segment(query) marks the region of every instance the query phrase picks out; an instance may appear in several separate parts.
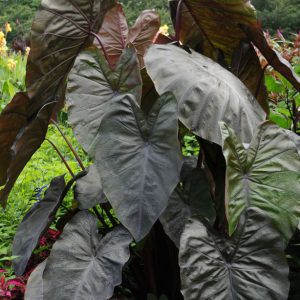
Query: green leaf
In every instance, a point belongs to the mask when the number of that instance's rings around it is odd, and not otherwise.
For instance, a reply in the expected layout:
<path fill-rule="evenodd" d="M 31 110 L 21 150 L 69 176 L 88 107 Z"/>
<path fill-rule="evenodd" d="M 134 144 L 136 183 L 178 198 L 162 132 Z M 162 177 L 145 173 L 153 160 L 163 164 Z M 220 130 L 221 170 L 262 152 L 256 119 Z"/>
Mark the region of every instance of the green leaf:
<path fill-rule="evenodd" d="M 181 153 L 178 138 L 178 126 L 177 103 L 172 93 L 166 93 L 159 98 L 146 119 L 132 96 L 128 95 L 121 96 L 110 106 L 110 110 L 104 117 L 99 129 L 99 135 L 96 147 L 96 163 L 101 179 L 104 192 L 121 222 L 131 233 L 137 241 L 141 240 L 149 231 L 167 205 L 170 196 L 179 181 L 181 165 Z"/>
<path fill-rule="evenodd" d="M 223 139 L 223 152 L 227 162 L 227 180 L 228 184 L 227 188 L 229 205 L 228 211 L 229 217 L 229 230 L 231 234 L 235 229 L 239 218 L 243 211 L 248 207 L 258 207 L 271 217 L 279 231 L 282 233 L 286 241 L 290 239 L 299 222 L 300 214 L 300 187 L 299 183 L 300 177 L 300 157 L 295 144 L 291 139 L 287 131 L 268 121 L 261 124 L 258 128 L 254 136 L 248 149 L 243 146 L 236 136 L 233 130 L 223 123 L 221 127 Z"/>
<path fill-rule="evenodd" d="M 126 93 L 132 93 L 140 104 L 142 91 L 142 83 L 137 56 L 133 48 L 124 50 L 116 68 L 112 71 L 109 67 L 104 57 L 98 49 L 94 48 L 90 48 L 80 53 L 73 68 L 70 73 L 68 83 L 68 96 L 69 121 L 74 129 L 74 134 L 87 153 L 94 158 L 95 153 L 94 144 L 97 137 L 102 118 L 106 112 L 107 108 L 118 95 Z"/>
<path fill-rule="evenodd" d="M 159 94 L 169 91 L 174 93 L 179 105 L 179 116 L 182 123 L 194 133 L 202 138 L 221 145 L 222 141 L 218 121 L 224 121 L 234 128 L 241 139 L 245 143 L 249 142 L 257 125 L 265 119 L 265 114 L 256 100 L 242 83 L 231 73 L 219 65 L 208 58 L 193 51 L 189 53 L 182 49 L 173 45 L 154 45 L 148 51 L 145 57 L 145 62 L 147 70 L 154 83 Z"/>
<path fill-rule="evenodd" d="M 192 218 L 186 226 L 181 239 L 179 258 L 179 262 L 181 270 L 182 293 L 186 299 L 209 299 L 220 300 L 251 299 L 286 300 L 289 292 L 288 266 L 284 256 L 285 245 L 281 236 L 274 228 L 270 219 L 257 208 L 250 208 L 245 212 L 234 235 L 227 239 L 212 230 L 207 223 Z"/>
<path fill-rule="evenodd" d="M 66 226 L 62 235 L 54 245 L 46 265 L 43 275 L 44 300 L 63 299 L 93 299 L 106 300 L 110 298 L 113 294 L 115 286 L 121 284 L 122 278 L 122 269 L 124 265 L 128 260 L 130 256 L 129 246 L 132 240 L 132 238 L 128 231 L 122 226 L 117 227 L 112 231 L 103 236 L 98 233 L 97 220 L 93 215 L 86 211 L 82 211 L 77 214 Z"/>
<path fill-rule="evenodd" d="M 13 241 L 13 255 L 18 257 L 13 262 L 14 271 L 18 276 L 22 276 L 26 268 L 28 262 L 41 237 L 52 223 L 58 209 L 62 201 L 61 196 L 65 187 L 65 183 L 64 176 L 53 179 L 42 200 L 37 203 L 29 210 L 19 226 Z"/>
<path fill-rule="evenodd" d="M 276 112 L 271 112 L 269 118 L 269 120 L 275 123 L 281 127 L 286 129 L 290 129 L 291 125 L 291 120 L 289 119 L 285 116 Z"/>

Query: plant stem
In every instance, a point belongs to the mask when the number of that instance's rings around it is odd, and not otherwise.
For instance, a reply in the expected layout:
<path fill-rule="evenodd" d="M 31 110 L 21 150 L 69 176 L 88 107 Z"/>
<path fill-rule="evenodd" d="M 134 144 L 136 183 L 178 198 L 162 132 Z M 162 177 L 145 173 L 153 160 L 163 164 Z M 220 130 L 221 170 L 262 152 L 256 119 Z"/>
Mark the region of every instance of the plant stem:
<path fill-rule="evenodd" d="M 102 49 L 104 55 L 106 60 L 108 63 L 111 70 L 113 70 L 113 66 L 110 61 L 109 58 L 108 54 L 105 47 L 102 42 L 100 38 L 96 33 L 92 32 L 90 33 L 95 37 L 99 44 Z"/>
<path fill-rule="evenodd" d="M 99 212 L 96 207 L 93 207 L 93 210 L 99 220 L 103 225 L 106 230 L 109 230 L 109 228 L 104 219 Z"/>
<path fill-rule="evenodd" d="M 176 16 L 175 33 L 175 41 L 179 42 L 180 38 L 181 22 L 181 8 L 183 1 L 184 0 L 180 0 L 177 7 Z"/>
<path fill-rule="evenodd" d="M 57 153 L 65 165 L 69 172 L 73 179 L 75 176 L 70 167 L 65 159 L 62 154 L 56 146 L 52 141 L 46 138 L 45 140 L 49 142 Z"/>
<path fill-rule="evenodd" d="M 79 156 L 74 148 L 71 143 L 66 136 L 59 126 L 57 122 L 55 120 L 51 119 L 51 121 L 55 126 L 58 130 L 64 139 L 68 146 L 71 151 L 75 157 L 80 166 L 83 171 L 85 171 L 85 168 L 82 161 L 81 160 Z"/>
<path fill-rule="evenodd" d="M 110 208 L 108 207 L 106 203 L 105 203 L 102 205 L 101 206 L 104 210 L 108 218 L 112 224 L 113 226 L 117 226 L 118 224 L 115 219 L 110 212 Z"/>

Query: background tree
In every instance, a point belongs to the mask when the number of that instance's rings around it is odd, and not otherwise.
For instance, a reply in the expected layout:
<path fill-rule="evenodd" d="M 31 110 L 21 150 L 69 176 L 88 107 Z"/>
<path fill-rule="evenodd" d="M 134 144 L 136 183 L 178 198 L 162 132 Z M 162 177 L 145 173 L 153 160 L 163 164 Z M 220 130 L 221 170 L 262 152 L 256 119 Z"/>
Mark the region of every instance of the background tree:
<path fill-rule="evenodd" d="M 15 37 L 19 36 L 23 37 L 27 37 L 30 30 L 33 19 L 36 12 L 40 4 L 41 0 L 2 0 L 0 3 L 0 26 L 3 26 L 6 22 L 10 23 L 12 27 L 12 31 L 8 37 L 8 42 L 11 42 Z"/>
<path fill-rule="evenodd" d="M 273 34 L 277 29 L 281 29 L 284 33 L 288 34 L 300 31 L 300 0 L 264 0 L 266 1 L 258 0 L 252 0 L 253 5 L 255 6 L 258 11 L 258 16 L 262 21 L 264 29 L 268 29 Z"/>

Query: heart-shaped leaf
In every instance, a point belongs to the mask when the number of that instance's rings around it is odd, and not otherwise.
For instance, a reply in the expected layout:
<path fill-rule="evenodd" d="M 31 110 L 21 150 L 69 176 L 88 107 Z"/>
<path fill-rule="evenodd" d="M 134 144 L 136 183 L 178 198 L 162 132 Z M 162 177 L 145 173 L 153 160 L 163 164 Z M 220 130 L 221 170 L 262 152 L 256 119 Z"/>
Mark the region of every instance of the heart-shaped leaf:
<path fill-rule="evenodd" d="M 1 144 L 0 153 L 0 186 L 4 185 L 6 181 L 7 177 L 7 170 L 9 166 L 11 158 L 10 148 L 11 148 L 13 144 L 20 129 L 27 124 L 27 106 L 29 100 L 26 93 L 17 93 L 9 104 L 5 107 L 1 113 L 0 118 L 0 146 Z"/>
<path fill-rule="evenodd" d="M 9 166 L 7 172 L 7 181 L 5 186 L 0 192 L 0 202 L 5 208 L 7 201 L 8 197 L 17 179 L 29 160 L 32 156 L 39 148 L 44 140 L 47 132 L 49 121 L 54 107 L 56 103 L 55 102 L 47 104 L 43 107 L 35 118 L 22 130 L 18 134 L 14 143 L 11 148 L 11 157 Z"/>
<path fill-rule="evenodd" d="M 125 14 L 121 5 L 118 4 L 109 10 L 104 19 L 99 35 L 106 51 L 107 57 L 111 66 L 114 68 L 123 51 L 130 43 L 136 50 L 138 56 L 141 68 L 144 66 L 143 57 L 147 49 L 153 42 L 160 28 L 160 19 L 158 13 L 154 10 L 146 10 L 141 13 L 134 25 L 130 29 L 128 26 Z"/>
<path fill-rule="evenodd" d="M 79 202 L 79 207 L 81 210 L 85 209 L 89 209 L 95 206 L 100 203 L 103 203 L 107 201 L 102 189 L 101 179 L 99 174 L 95 165 L 89 167 L 87 175 L 77 180 L 76 185 L 74 191 L 74 195 L 75 199 Z"/>
<path fill-rule="evenodd" d="M 172 194 L 169 200 L 167 207 L 159 219 L 166 233 L 179 249 L 180 239 L 185 226 L 189 218 L 201 216 L 205 218 L 213 225 L 215 221 L 216 215 L 212 198 L 210 192 L 208 180 L 204 170 L 202 169 L 191 168 L 192 166 L 193 159 L 191 160 L 185 160 L 182 169 L 181 175 L 182 185 L 177 187 Z"/>
<path fill-rule="evenodd" d="M 216 58 L 216 50 L 221 50 L 227 59 L 230 60 L 234 52 L 238 47 L 241 40 L 246 38 L 246 35 L 239 26 L 239 24 L 253 25 L 257 22 L 255 10 L 250 1 L 240 0 L 231 0 L 230 2 L 222 0 L 184 0 L 179 11 L 180 23 L 180 41 L 194 49 L 199 49 L 203 54 L 212 58 Z M 176 24 L 177 8 L 179 0 L 170 0 L 173 18 L 173 23 Z"/>
<path fill-rule="evenodd" d="M 85 150 L 90 156 L 94 157 L 95 153 L 94 142 L 97 137 L 102 118 L 107 108 L 115 97 L 121 94 L 128 93 L 134 95 L 137 101 L 140 102 L 142 91 L 142 81 L 137 57 L 134 49 L 125 49 L 114 71 L 110 69 L 104 57 L 97 48 L 90 48 L 80 53 L 70 74 L 68 82 L 68 92 L 69 120 L 74 129 L 74 134 Z"/>
<path fill-rule="evenodd" d="M 98 233 L 97 220 L 93 215 L 86 211 L 81 211 L 67 224 L 62 235 L 54 245 L 46 265 L 43 276 L 44 300 L 63 299 L 70 299 L 74 300 L 89 299 L 108 300 L 113 294 L 115 286 L 121 284 L 122 278 L 122 269 L 124 265 L 128 260 L 130 256 L 129 246 L 132 240 L 132 238 L 128 231 L 122 226 L 117 227 L 103 237 Z"/>
<path fill-rule="evenodd" d="M 23 275 L 28 262 L 41 237 L 51 224 L 60 205 L 62 200 L 61 197 L 63 191 L 65 187 L 65 183 L 64 176 L 53 179 L 42 200 L 34 205 L 28 212 L 19 226 L 13 241 L 13 256 L 18 256 L 13 262 L 14 271 L 19 276 Z"/>
<path fill-rule="evenodd" d="M 109 59 L 112 66 L 115 66 L 119 59 L 123 51 L 126 47 L 128 42 L 128 38 L 129 30 L 126 17 L 121 4 L 117 4 L 106 13 L 103 23 L 100 30 L 99 35 L 103 44 Z"/>
<path fill-rule="evenodd" d="M 26 288 L 24 298 L 26 300 L 44 300 L 43 295 L 43 275 L 47 260 L 44 260 L 44 261 L 37 266 L 37 267 L 31 274 L 26 285 Z"/>
<path fill-rule="evenodd" d="M 289 286 L 288 274 L 289 270 L 284 254 L 285 245 L 281 236 L 274 228 L 271 220 L 258 209 L 250 208 L 246 212 L 232 238 L 227 239 L 212 230 L 209 225 L 196 219 L 191 219 L 186 226 L 181 238 L 180 245 L 179 262 L 181 270 L 182 293 L 186 299 L 207 299 L 222 300 L 247 299 L 286 300 L 288 296 Z"/>
<path fill-rule="evenodd" d="M 159 30 L 160 26 L 160 18 L 158 14 L 155 10 L 144 10 L 139 16 L 134 25 L 130 28 L 128 40 L 136 49 L 141 67 L 144 67 L 144 62 L 143 58 L 147 50 L 152 43 L 153 45 L 153 41 Z"/>
<path fill-rule="evenodd" d="M 220 125 L 223 137 L 223 152 L 227 162 L 227 188 L 229 204 L 228 212 L 229 216 L 229 230 L 231 234 L 235 229 L 240 216 L 246 207 L 258 207 L 271 217 L 278 229 L 283 235 L 288 242 L 299 223 L 300 213 L 300 187 L 299 183 L 300 175 L 300 157 L 294 142 L 291 141 L 285 130 L 268 121 L 261 124 L 258 128 L 254 136 L 248 149 L 245 149 L 243 145 L 236 136 L 233 130 L 223 123 Z"/>
<path fill-rule="evenodd" d="M 166 93 L 159 98 L 146 119 L 133 97 L 129 95 L 119 97 L 110 107 L 109 111 L 102 120 L 99 130 L 99 137 L 97 143 L 96 164 L 101 177 L 104 192 L 114 209 L 119 220 L 132 234 L 137 241 L 141 240 L 149 231 L 167 205 L 169 197 L 179 181 L 181 165 L 181 155 L 178 138 L 178 126 L 177 103 L 172 93 Z"/>
<path fill-rule="evenodd" d="M 31 51 L 28 59 L 27 70 L 26 83 L 30 99 L 31 99 L 28 114 L 30 116 L 38 112 L 43 105 L 53 101 L 60 101 L 60 106 L 63 102 L 66 83 L 66 78 L 78 54 L 84 47 L 93 43 L 94 36 L 90 32 L 97 33 L 102 23 L 105 13 L 115 4 L 115 0 L 74 0 L 70 1 L 58 0 L 43 0 L 33 23 L 31 33 Z"/>
<path fill-rule="evenodd" d="M 159 94 L 169 91 L 174 93 L 177 99 L 179 106 L 179 113 L 180 121 L 194 133 L 203 138 L 219 145 L 223 144 L 218 124 L 218 121 L 223 121 L 229 124 L 237 133 L 243 142 L 249 143 L 256 127 L 260 123 L 264 120 L 265 114 L 260 106 L 242 82 L 231 73 L 219 65 L 208 58 L 193 51 L 189 53 L 182 49 L 173 45 L 154 45 L 148 51 L 145 57 L 145 62 L 147 70 L 154 83 Z"/>

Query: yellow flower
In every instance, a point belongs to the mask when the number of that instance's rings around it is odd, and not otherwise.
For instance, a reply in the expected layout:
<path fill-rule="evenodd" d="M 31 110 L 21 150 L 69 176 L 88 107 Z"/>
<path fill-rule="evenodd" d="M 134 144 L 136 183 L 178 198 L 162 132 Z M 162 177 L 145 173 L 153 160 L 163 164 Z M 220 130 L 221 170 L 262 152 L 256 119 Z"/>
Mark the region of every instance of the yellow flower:
<path fill-rule="evenodd" d="M 5 24 L 5 29 L 6 33 L 8 33 L 12 31 L 11 25 L 7 22 Z"/>
<path fill-rule="evenodd" d="M 0 32 L 0 54 L 4 54 L 7 50 L 7 48 L 5 36 L 3 32 L 1 30 Z"/>
<path fill-rule="evenodd" d="M 30 47 L 26 47 L 25 52 L 26 56 L 28 56 L 30 51 Z"/>
<path fill-rule="evenodd" d="M 168 25 L 164 25 L 160 27 L 159 31 L 160 33 L 165 35 L 169 35 L 169 26 Z"/>
<path fill-rule="evenodd" d="M 16 65 L 17 62 L 11 58 L 10 57 L 7 61 L 7 65 L 10 70 L 11 70 L 15 69 Z"/>

